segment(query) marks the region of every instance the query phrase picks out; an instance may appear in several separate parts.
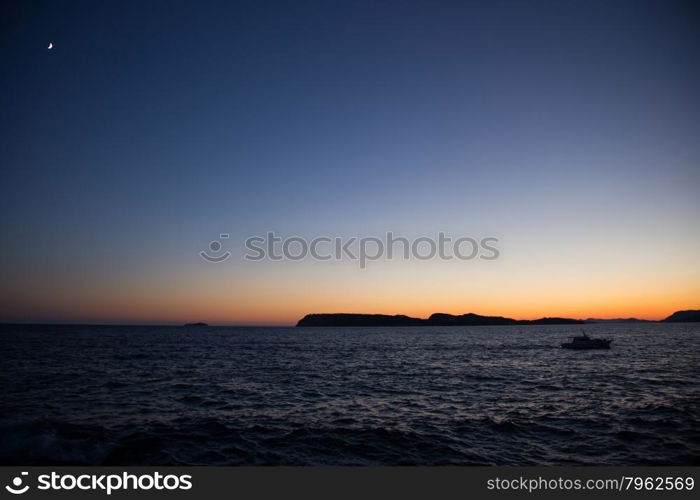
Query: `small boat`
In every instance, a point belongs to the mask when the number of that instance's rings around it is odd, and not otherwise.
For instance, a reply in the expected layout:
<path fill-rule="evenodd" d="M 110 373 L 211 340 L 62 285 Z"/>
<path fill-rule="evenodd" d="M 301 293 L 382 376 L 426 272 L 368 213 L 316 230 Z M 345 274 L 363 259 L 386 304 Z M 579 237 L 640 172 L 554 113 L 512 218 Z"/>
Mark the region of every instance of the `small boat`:
<path fill-rule="evenodd" d="M 613 339 L 597 338 L 592 338 L 584 333 L 580 336 L 572 337 L 570 342 L 561 343 L 561 348 L 574 349 L 609 349 Z"/>

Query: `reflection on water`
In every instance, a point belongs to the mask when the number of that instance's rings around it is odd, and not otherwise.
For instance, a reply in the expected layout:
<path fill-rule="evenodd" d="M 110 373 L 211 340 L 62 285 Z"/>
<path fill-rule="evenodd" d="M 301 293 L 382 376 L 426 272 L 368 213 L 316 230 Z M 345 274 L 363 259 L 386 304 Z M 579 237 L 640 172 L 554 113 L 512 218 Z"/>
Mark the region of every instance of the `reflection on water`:
<path fill-rule="evenodd" d="M 515 464 L 700 464 L 699 324 L 586 325 L 588 334 L 615 338 L 610 351 L 572 351 L 559 348 L 562 337 L 579 334 L 580 326 L 357 328 L 318 329 L 49 326 L 1 326 L 0 337 L 3 352 L 0 388 L 4 396 L 0 412 L 0 462 L 7 464 L 283 464 Z"/>

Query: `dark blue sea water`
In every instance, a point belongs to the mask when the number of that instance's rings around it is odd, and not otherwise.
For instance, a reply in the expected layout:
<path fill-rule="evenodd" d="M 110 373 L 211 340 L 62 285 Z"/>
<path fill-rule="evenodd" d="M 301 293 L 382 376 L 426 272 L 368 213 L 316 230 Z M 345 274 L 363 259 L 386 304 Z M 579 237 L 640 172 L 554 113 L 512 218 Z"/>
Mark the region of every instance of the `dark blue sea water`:
<path fill-rule="evenodd" d="M 588 334 L 615 338 L 610 351 L 570 351 L 559 348 L 562 338 L 580 332 L 580 327 L 555 326 L 499 327 L 327 328 L 212 328 L 91 326 L 0 326 L 1 363 L 0 462 L 6 464 L 234 465 L 239 464 L 353 465 L 446 464 L 586 464 L 700 464 L 700 324 L 586 325 Z"/>

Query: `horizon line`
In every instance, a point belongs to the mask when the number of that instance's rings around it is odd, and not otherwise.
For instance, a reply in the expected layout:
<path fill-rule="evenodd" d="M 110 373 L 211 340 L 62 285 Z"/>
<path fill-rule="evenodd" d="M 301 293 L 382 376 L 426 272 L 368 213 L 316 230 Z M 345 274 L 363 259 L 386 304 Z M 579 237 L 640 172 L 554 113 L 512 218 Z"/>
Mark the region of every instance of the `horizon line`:
<path fill-rule="evenodd" d="M 252 323 L 248 322 L 233 322 L 213 323 L 200 319 L 183 321 L 161 320 L 150 321 L 146 320 L 102 320 L 98 319 L 90 320 L 39 320 L 25 319 L 21 320 L 15 319 L 0 319 L 0 325 L 45 325 L 68 326 L 161 326 L 166 327 L 183 326 L 188 323 L 203 322 L 209 326 L 222 327 L 278 328 L 295 327 L 301 319 L 307 316 L 316 314 L 323 315 L 346 314 L 396 316 L 404 316 L 412 318 L 427 320 L 430 316 L 425 318 L 412 316 L 402 313 L 389 314 L 382 313 L 334 312 L 332 313 L 308 313 L 293 322 Z M 498 316 L 484 315 L 472 312 L 457 314 L 436 312 L 432 314 L 449 314 L 455 316 L 460 316 L 466 314 L 473 314 L 488 317 L 500 317 L 522 321 L 537 319 L 552 318 L 570 319 L 579 321 L 596 320 L 624 320 L 633 319 L 651 322 L 659 322 L 675 313 L 686 309 L 680 309 L 657 319 L 652 319 L 634 316 L 616 316 L 604 317 L 588 316 L 584 318 L 571 318 L 563 316 L 534 316 L 530 318 L 511 318 L 507 316 Z"/>

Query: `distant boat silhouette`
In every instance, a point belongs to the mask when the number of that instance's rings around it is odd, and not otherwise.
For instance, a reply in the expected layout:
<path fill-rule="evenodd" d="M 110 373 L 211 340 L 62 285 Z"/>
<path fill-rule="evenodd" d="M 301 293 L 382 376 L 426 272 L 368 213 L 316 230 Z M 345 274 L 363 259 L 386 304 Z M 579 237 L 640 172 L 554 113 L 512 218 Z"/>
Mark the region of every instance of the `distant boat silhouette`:
<path fill-rule="evenodd" d="M 589 337 L 585 332 L 580 336 L 571 337 L 571 342 L 566 342 L 561 344 L 562 348 L 579 350 L 580 349 L 609 349 L 613 339 L 593 338 Z"/>

